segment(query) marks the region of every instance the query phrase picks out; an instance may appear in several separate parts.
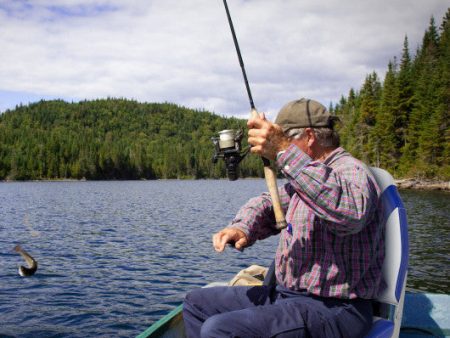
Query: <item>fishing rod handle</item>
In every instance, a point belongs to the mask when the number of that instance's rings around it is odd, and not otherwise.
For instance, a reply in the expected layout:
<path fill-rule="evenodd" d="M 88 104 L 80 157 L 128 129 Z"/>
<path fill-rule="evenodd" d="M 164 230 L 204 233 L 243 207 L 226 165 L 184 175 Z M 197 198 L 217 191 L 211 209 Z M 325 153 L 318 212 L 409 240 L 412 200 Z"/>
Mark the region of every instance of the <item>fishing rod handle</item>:
<path fill-rule="evenodd" d="M 266 183 L 272 200 L 272 203 L 275 216 L 276 224 L 276 229 L 281 230 L 287 227 L 287 223 L 285 217 L 281 204 L 279 195 L 275 172 L 270 166 L 264 166 L 264 171 Z"/>
<path fill-rule="evenodd" d="M 283 210 L 281 206 L 277 183 L 277 180 L 275 172 L 271 166 L 269 160 L 263 157 L 264 167 L 264 173 L 266 184 L 268 188 L 272 201 L 273 208 L 275 216 L 276 224 L 276 229 L 281 230 L 287 227 L 287 224 Z M 251 114 L 252 118 L 258 118 L 259 115 L 256 109 L 252 109 Z"/>

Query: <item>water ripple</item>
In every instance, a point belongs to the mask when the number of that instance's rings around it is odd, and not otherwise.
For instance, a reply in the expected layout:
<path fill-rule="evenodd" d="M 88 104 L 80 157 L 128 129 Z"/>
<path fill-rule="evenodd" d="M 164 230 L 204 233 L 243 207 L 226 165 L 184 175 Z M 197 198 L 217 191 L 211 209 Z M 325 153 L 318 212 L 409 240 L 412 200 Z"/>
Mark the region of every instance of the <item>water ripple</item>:
<path fill-rule="evenodd" d="M 50 182 L 0 183 L 0 337 L 127 337 L 134 336 L 179 304 L 188 290 L 213 281 L 230 279 L 236 271 L 255 263 L 266 265 L 272 261 L 277 239 L 273 238 L 243 252 L 228 250 L 222 254 L 215 253 L 211 245 L 211 235 L 228 223 L 243 202 L 266 189 L 264 180 L 242 180 L 237 182 L 220 181 Z M 449 226 L 448 195 L 420 194 L 412 192 L 402 192 L 409 218 L 411 245 L 408 285 L 418 289 L 448 293 L 450 286 L 446 268 L 449 256 L 447 243 Z M 16 270 L 23 261 L 12 249 L 19 242 L 39 261 L 39 269 L 33 278 L 20 278 Z"/>

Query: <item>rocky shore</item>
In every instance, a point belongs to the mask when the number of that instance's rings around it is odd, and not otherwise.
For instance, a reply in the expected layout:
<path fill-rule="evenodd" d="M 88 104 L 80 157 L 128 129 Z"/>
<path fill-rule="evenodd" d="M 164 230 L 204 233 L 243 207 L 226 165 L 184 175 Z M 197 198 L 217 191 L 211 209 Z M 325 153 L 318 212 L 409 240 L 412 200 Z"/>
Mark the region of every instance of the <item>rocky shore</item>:
<path fill-rule="evenodd" d="M 399 189 L 405 189 L 426 190 L 437 190 L 450 191 L 450 181 L 443 181 L 425 180 L 417 179 L 413 178 L 411 179 L 399 179 L 395 180 L 395 183 Z"/>

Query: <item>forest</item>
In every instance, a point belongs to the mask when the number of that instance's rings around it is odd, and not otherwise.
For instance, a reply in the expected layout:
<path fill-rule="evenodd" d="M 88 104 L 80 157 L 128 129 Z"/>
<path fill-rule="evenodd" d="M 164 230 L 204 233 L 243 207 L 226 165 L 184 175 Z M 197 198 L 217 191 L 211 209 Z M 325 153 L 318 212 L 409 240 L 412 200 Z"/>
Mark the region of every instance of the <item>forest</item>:
<path fill-rule="evenodd" d="M 119 97 L 78 102 L 66 102 L 61 100 L 41 101 L 27 105 L 21 105 L 0 114 L 0 180 L 83 179 L 95 180 L 112 179 L 151 179 L 216 178 L 227 177 L 223 162 L 212 163 L 213 147 L 211 138 L 224 129 L 246 129 L 246 120 L 221 117 L 211 112 L 188 109 L 172 103 L 141 103 Z M 370 165 L 385 168 L 397 178 L 411 177 L 450 180 L 450 130 L 449 125 L 450 99 L 450 8 L 438 29 L 433 18 L 424 34 L 422 43 L 412 55 L 406 35 L 400 59 L 394 58 L 389 62 L 382 82 L 378 73 L 368 74 L 360 90 L 353 89 L 337 103 L 331 104 L 329 109 L 341 119 L 339 130 L 343 147 Z M 240 177 L 263 177 L 262 163 L 257 156 L 248 156 L 240 165 Z"/>
<path fill-rule="evenodd" d="M 448 9 L 440 27 L 436 27 L 435 20 L 431 18 L 428 29 L 425 31 L 422 42 L 412 57 L 407 36 L 405 37 L 400 60 L 394 58 L 389 62 L 382 82 L 375 72 L 367 75 L 363 84 L 359 91 L 351 89 L 347 96 L 343 96 L 338 104 L 329 108 L 342 120 L 340 131 L 342 145 L 355 156 L 374 166 L 385 168 L 398 178 L 426 178 L 450 180 L 450 127 L 449 123 L 450 101 L 450 9 Z"/>
<path fill-rule="evenodd" d="M 217 136 L 220 130 L 229 129 L 243 129 L 246 125 L 246 121 L 234 118 L 224 118 L 205 111 L 197 111 L 169 103 L 140 103 L 130 100 L 109 98 L 75 103 L 70 103 L 59 100 L 42 101 L 8 111 L 0 116 L 0 179 L 13 180 L 57 179 L 130 179 L 217 178 L 226 176 L 224 165 L 220 160 L 215 166 L 212 160 L 214 147 L 210 137 Z M 241 168 L 241 176 L 262 176 L 260 161 L 255 156 L 247 158 Z"/>

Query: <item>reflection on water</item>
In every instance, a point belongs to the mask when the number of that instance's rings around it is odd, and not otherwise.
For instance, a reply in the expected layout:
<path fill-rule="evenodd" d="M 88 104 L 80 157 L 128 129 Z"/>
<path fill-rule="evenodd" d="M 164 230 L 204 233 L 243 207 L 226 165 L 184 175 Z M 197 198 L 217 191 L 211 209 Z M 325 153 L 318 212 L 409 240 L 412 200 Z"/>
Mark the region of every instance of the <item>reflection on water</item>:
<path fill-rule="evenodd" d="M 261 242 L 242 253 L 232 250 L 217 255 L 211 247 L 211 235 L 228 223 L 240 206 L 249 198 L 265 190 L 264 180 L 206 181 L 54 182 L 0 183 L 0 336 L 37 337 L 89 337 L 93 336 L 128 337 L 135 335 L 180 303 L 186 291 L 212 281 L 229 280 L 237 271 L 254 263 L 266 265 L 273 259 L 277 238 Z M 413 288 L 435 292 L 449 292 L 448 271 L 449 249 L 447 244 L 449 225 L 449 193 L 402 191 L 410 226 L 410 264 L 408 285 Z M 17 272 L 18 265 L 23 263 L 22 258 L 11 250 L 19 243 L 39 261 L 39 269 L 33 278 L 20 278 Z"/>
<path fill-rule="evenodd" d="M 450 234 L 450 193 L 439 191 L 423 191 L 401 190 L 400 193 L 406 208 L 408 218 L 410 247 L 408 279 L 407 282 L 408 287 L 421 290 L 438 293 L 450 293 L 450 276 L 448 265 L 450 254 L 450 248 L 449 244 Z"/>

